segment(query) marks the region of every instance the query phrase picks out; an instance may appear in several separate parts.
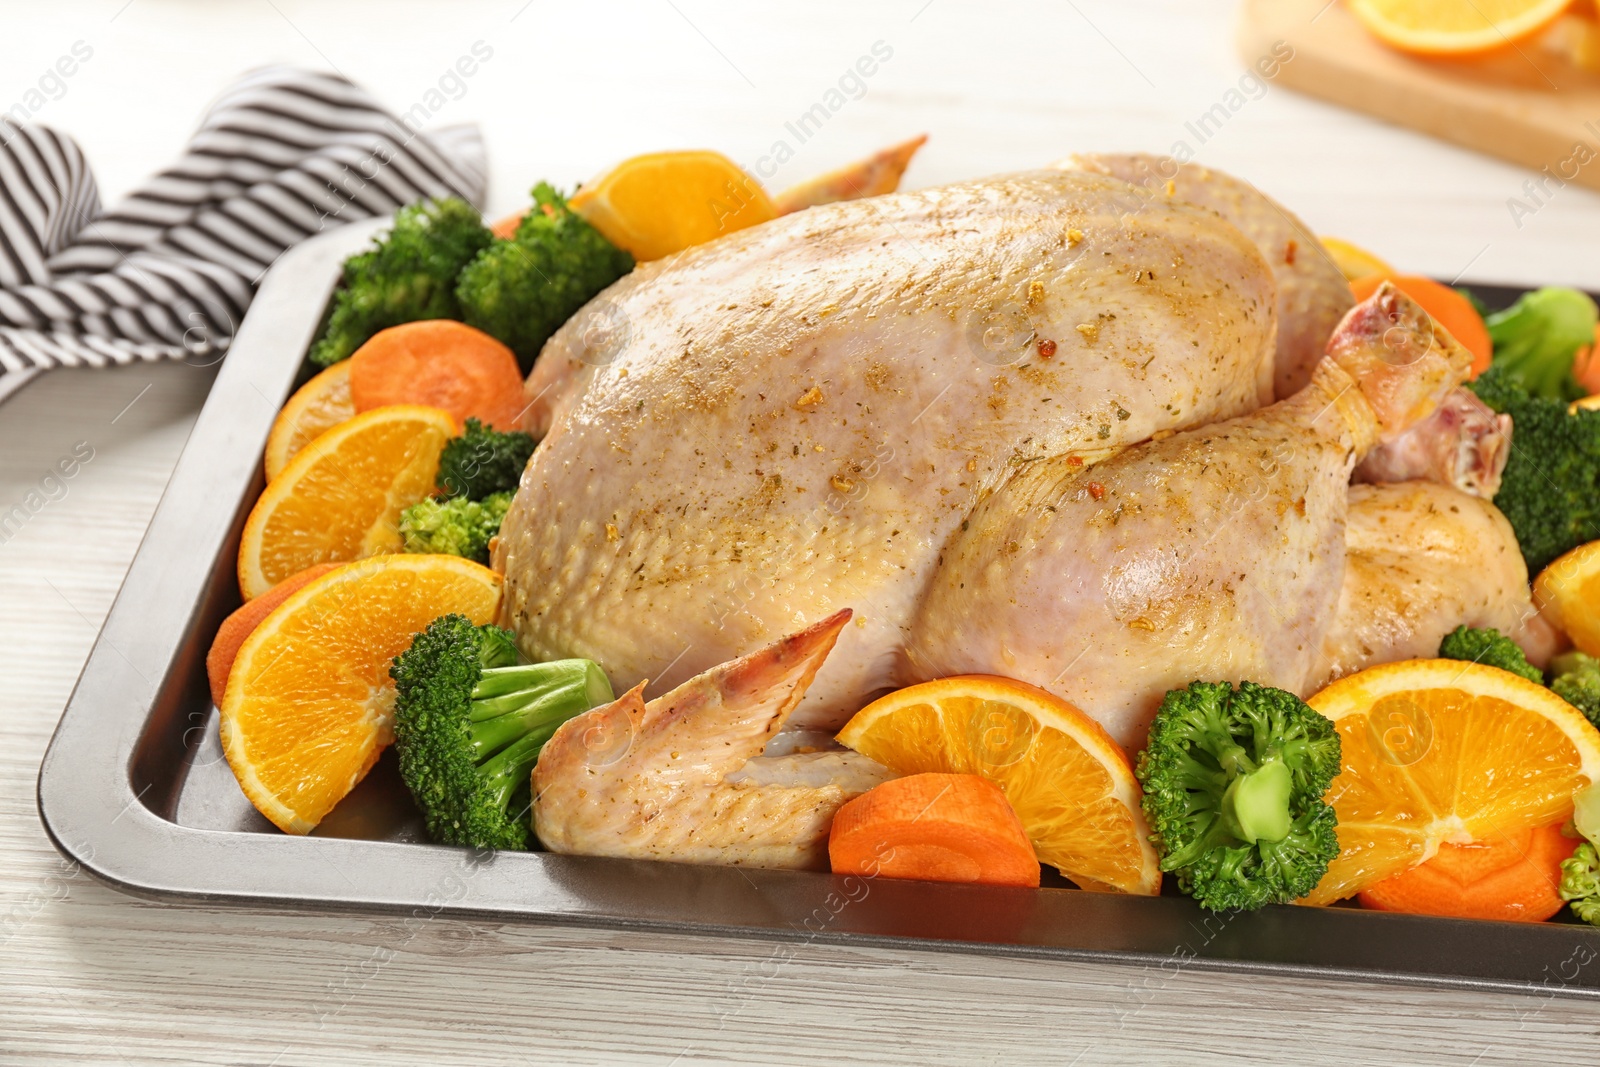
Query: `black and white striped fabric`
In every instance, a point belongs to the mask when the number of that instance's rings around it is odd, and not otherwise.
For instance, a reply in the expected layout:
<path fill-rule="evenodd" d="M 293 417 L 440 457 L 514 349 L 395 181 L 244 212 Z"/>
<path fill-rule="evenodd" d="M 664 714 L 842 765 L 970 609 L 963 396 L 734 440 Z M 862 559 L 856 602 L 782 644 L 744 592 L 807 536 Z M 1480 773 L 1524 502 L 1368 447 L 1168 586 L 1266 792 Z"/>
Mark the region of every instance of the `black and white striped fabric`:
<path fill-rule="evenodd" d="M 176 164 L 154 176 L 114 208 L 104 212 L 84 154 L 72 140 L 44 126 L 0 124 L 0 378 L 36 368 L 168 359 L 213 363 L 225 352 L 264 273 L 285 250 L 309 236 L 349 221 L 381 215 L 424 197 L 458 196 L 481 208 L 487 183 L 482 139 L 474 126 L 414 131 L 346 78 L 277 66 L 249 73 L 216 100 Z"/>

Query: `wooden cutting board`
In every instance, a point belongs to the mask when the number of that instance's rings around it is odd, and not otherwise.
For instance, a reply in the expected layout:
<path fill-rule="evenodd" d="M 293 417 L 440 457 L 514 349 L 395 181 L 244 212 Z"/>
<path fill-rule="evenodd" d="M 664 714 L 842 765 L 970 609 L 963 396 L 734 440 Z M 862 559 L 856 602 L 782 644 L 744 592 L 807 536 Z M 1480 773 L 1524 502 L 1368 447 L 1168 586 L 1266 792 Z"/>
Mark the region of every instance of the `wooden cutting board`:
<path fill-rule="evenodd" d="M 1540 171 L 1528 195 L 1530 212 L 1541 201 L 1537 198 L 1568 181 L 1600 190 L 1600 78 L 1577 68 L 1534 41 L 1495 56 L 1473 61 L 1421 60 L 1390 49 L 1371 36 L 1337 0 L 1243 0 L 1236 42 L 1245 65 L 1268 72 L 1276 46 L 1281 57 L 1285 43 L 1294 55 L 1278 64 L 1273 82 Z"/>

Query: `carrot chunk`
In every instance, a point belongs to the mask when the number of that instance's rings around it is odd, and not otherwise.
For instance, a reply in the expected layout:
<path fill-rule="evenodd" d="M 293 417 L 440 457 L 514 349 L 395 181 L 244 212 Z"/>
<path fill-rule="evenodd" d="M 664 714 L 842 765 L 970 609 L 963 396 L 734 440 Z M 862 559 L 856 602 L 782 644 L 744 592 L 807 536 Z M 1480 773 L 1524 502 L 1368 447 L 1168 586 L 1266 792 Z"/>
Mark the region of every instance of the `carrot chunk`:
<path fill-rule="evenodd" d="M 439 408 L 452 414 L 460 425 L 470 415 L 503 432 L 516 429 L 522 405 L 522 377 L 514 353 L 491 335 L 453 320 L 423 320 L 381 330 L 361 346 L 351 358 L 350 394 L 357 413 L 395 404 L 413 404 Z"/>
<path fill-rule="evenodd" d="M 1573 376 L 1588 396 L 1600 395 L 1600 326 L 1597 326 L 1595 343 L 1579 350 L 1575 357 Z"/>
<path fill-rule="evenodd" d="M 923 773 L 889 781 L 844 804 L 835 815 L 828 844 L 833 873 L 922 880 L 1037 887 L 1040 880 L 1040 866 L 1019 818 L 998 786 L 981 777 L 961 774 Z"/>
<path fill-rule="evenodd" d="M 1463 918 L 1534 922 L 1548 919 L 1559 911 L 1564 903 L 1557 892 L 1561 877 L 1560 863 L 1574 852 L 1579 842 L 1562 834 L 1560 824 L 1499 834 L 1467 844 L 1442 844 L 1433 859 L 1369 887 L 1358 895 L 1363 907 L 1378 910 Z"/>
<path fill-rule="evenodd" d="M 494 237 L 505 240 L 513 239 L 527 211 L 520 211 L 502 218 L 489 227 Z"/>
<path fill-rule="evenodd" d="M 244 641 L 267 615 L 294 592 L 339 564 L 323 563 L 311 566 L 282 580 L 260 595 L 250 600 L 230 614 L 221 624 L 206 658 L 209 686 L 214 704 L 221 708 L 231 667 Z"/>

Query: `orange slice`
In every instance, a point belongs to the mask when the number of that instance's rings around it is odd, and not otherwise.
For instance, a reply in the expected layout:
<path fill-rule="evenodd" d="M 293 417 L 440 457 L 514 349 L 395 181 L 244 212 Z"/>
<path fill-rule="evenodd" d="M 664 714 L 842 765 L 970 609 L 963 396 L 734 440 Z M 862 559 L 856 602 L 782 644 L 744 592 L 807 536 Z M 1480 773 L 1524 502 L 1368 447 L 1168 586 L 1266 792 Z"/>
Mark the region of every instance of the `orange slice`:
<path fill-rule="evenodd" d="M 1384 260 L 1355 244 L 1336 237 L 1324 236 L 1319 239 L 1322 246 L 1346 280 L 1351 281 L 1373 274 L 1390 274 L 1394 271 Z"/>
<path fill-rule="evenodd" d="M 231 668 L 240 647 L 257 625 L 289 596 L 340 564 L 325 563 L 315 565 L 274 585 L 270 590 L 246 602 L 228 616 L 219 628 L 206 658 L 206 664 L 209 686 L 214 704 L 218 707 L 222 705 Z"/>
<path fill-rule="evenodd" d="M 1600 539 L 1571 550 L 1550 563 L 1536 578 L 1534 584 L 1534 599 L 1544 617 L 1564 632 L 1580 650 L 1592 656 L 1600 656 Z"/>
<path fill-rule="evenodd" d="M 391 661 L 437 616 L 458 611 L 480 625 L 496 618 L 502 579 L 490 569 L 452 555 L 391 555 L 345 564 L 300 588 L 263 620 L 243 643 L 233 664 L 219 715 L 223 750 L 247 798 L 262 814 L 287 833 L 306 834 L 366 775 L 392 737 L 391 718 L 395 692 L 388 674 Z"/>
<path fill-rule="evenodd" d="M 394 405 L 357 415 L 330 429 L 300 451 L 267 486 L 251 511 L 243 532 L 238 565 L 241 592 L 247 600 L 261 594 L 280 581 L 317 563 L 347 561 L 402 549 L 397 523 L 402 510 L 432 492 L 440 451 L 457 429 L 451 414 L 428 406 Z"/>
<path fill-rule="evenodd" d="M 268 480 L 276 478 L 291 458 L 322 433 L 356 414 L 349 387 L 351 364 L 346 360 L 335 364 L 314 377 L 293 394 L 277 416 L 269 435 L 265 451 L 265 472 Z"/>
<path fill-rule="evenodd" d="M 1569 0 L 1348 0 L 1348 10 L 1372 33 L 1387 44 L 1403 51 L 1428 56 L 1472 57 L 1503 49 L 1539 34 L 1559 19 L 1571 4 Z"/>
<path fill-rule="evenodd" d="M 1455 660 L 1416 660 L 1377 666 L 1339 680 L 1309 699 L 1308 704 L 1335 723 L 1342 742 L 1342 768 L 1325 798 L 1336 810 L 1341 851 L 1306 903 L 1323 904 L 1346 898 L 1432 858 L 1442 844 L 1481 841 L 1493 835 L 1560 822 L 1572 813 L 1574 793 L 1600 778 L 1600 734 L 1581 713 L 1544 687 L 1496 668 Z"/>
<path fill-rule="evenodd" d="M 886 695 L 858 712 L 838 735 L 839 742 L 905 775 L 933 772 L 980 775 L 998 785 L 1018 814 L 1041 862 L 1051 864 L 1084 889 L 1154 895 L 1160 890 L 1160 867 L 1140 806 L 1140 791 L 1128 756 L 1095 721 L 1069 703 L 1035 686 L 995 676 L 954 676 L 917 685 Z"/>
<path fill-rule="evenodd" d="M 611 241 L 641 261 L 654 260 L 776 217 L 779 212 L 769 194 L 731 160 L 717 152 L 700 150 L 652 153 L 631 158 L 579 189 L 568 203 Z"/>

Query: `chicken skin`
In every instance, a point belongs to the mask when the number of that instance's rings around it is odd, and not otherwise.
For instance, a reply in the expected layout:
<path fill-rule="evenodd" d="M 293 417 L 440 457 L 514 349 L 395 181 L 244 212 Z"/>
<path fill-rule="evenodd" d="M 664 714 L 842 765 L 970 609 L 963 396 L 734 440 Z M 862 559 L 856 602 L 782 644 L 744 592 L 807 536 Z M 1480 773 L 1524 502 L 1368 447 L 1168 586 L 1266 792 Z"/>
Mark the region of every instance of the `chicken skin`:
<path fill-rule="evenodd" d="M 1092 715 L 1125 747 L 1137 748 L 1164 694 L 1195 679 L 1251 681 L 1309 693 L 1344 578 L 1347 492 L 1352 468 L 1381 440 L 1394 438 L 1431 413 L 1466 374 L 1471 356 L 1449 336 L 1427 330 L 1427 314 L 1387 283 L 1341 323 L 1310 383 L 1294 396 L 1257 412 L 1141 445 L 1087 469 L 1061 456 L 1033 462 L 980 504 L 951 545 L 911 628 L 906 650 L 910 680 L 988 671 L 1031 682 L 1058 693 Z"/>
<path fill-rule="evenodd" d="M 810 208 L 644 266 L 605 292 L 551 338 L 527 384 L 529 428 L 544 438 L 527 469 L 492 556 L 506 578 L 502 617 L 530 658 L 595 658 L 619 690 L 650 684 L 618 703 L 643 716 L 647 699 L 848 607 L 855 615 L 784 722 L 789 729 L 836 729 L 878 691 L 952 673 L 994 673 L 1036 683 L 1078 703 L 1126 747 L 1137 747 L 1163 692 L 1197 678 L 1257 681 L 1305 693 L 1326 674 L 1323 655 L 1345 583 L 1349 477 L 1376 448 L 1404 453 L 1406 432 L 1429 419 L 1465 375 L 1470 357 L 1391 285 L 1348 313 L 1349 291 L 1289 248 L 1305 228 L 1246 184 L 1194 167 L 1154 193 L 1088 164 Z M 1341 625 L 1361 630 L 1358 604 Z"/>
<path fill-rule="evenodd" d="M 800 773 L 774 773 L 771 767 L 797 764 L 803 757 L 760 758 L 760 754 L 800 700 L 851 614 L 846 610 L 740 659 L 719 666 L 647 704 L 637 686 L 609 705 L 593 709 L 564 723 L 546 744 L 533 773 L 534 824 L 543 846 L 554 852 L 782 868 L 826 867 L 828 830 L 838 806 L 893 775 L 855 752 L 818 755 L 831 763 L 828 774 L 812 784 Z"/>
<path fill-rule="evenodd" d="M 1180 163 L 1171 157 L 1145 154 L 1082 154 L 1069 157 L 1055 166 L 1116 176 L 1150 192 L 1171 196 L 1217 212 L 1249 237 L 1259 248 L 1273 272 L 1276 284 L 1279 330 L 1276 345 L 1274 391 L 1278 400 L 1292 396 L 1307 384 L 1335 325 L 1354 302 L 1347 281 L 1302 220 L 1247 182 L 1196 163 Z"/>
<path fill-rule="evenodd" d="M 1254 245 L 1217 214 L 1095 174 L 1047 171 L 811 208 L 642 267 L 612 287 L 551 339 L 528 382 L 531 428 L 546 435 L 524 475 L 493 556 L 506 578 L 503 619 L 532 659 L 580 655 L 600 662 L 619 692 L 649 677 L 654 694 L 847 606 L 857 615 L 790 720 L 797 726 L 839 727 L 873 692 L 899 683 L 908 628 L 949 544 L 978 502 L 1024 465 L 1045 457 L 1090 464 L 1152 437 L 1250 412 L 1270 398 L 1276 324 L 1273 277 Z"/>
<path fill-rule="evenodd" d="M 1561 645 L 1560 634 L 1539 616 L 1530 596 L 1527 568 L 1506 517 L 1486 501 L 1455 488 L 1423 481 L 1384 485 L 1357 484 L 1350 489 L 1345 541 L 1347 560 L 1334 621 L 1324 636 L 1313 688 L 1378 663 L 1436 656 L 1443 637 L 1457 626 L 1492 627 L 1516 640 L 1534 665 L 1542 667 Z"/>

